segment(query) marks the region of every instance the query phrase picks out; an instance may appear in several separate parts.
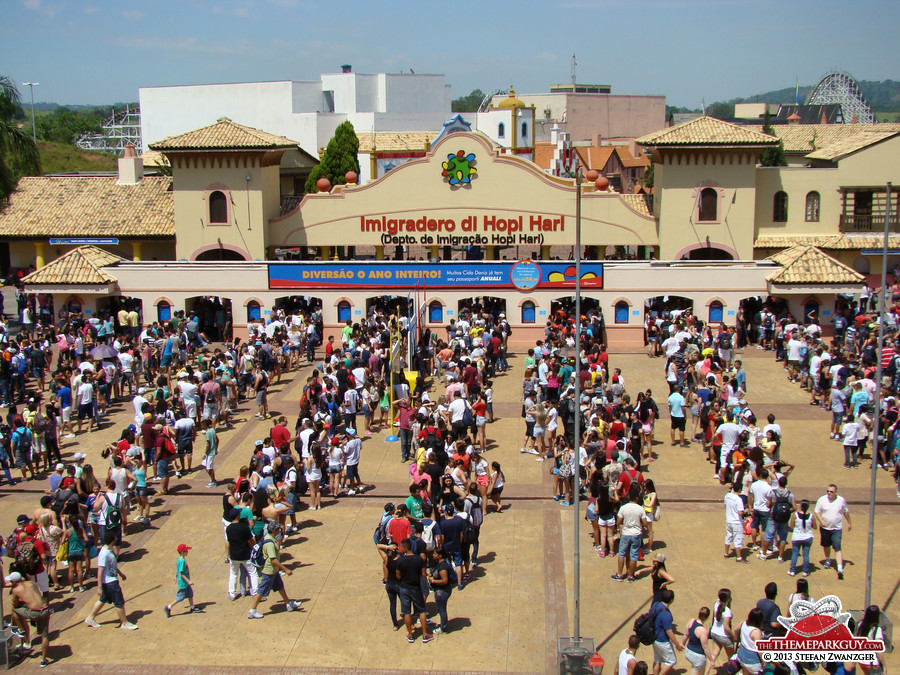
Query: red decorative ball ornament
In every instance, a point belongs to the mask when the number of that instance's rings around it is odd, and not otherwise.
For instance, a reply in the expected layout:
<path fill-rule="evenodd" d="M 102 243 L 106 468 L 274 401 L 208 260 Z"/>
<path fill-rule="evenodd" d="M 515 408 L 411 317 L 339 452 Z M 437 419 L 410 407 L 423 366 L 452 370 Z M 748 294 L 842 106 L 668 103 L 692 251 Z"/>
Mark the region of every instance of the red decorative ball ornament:
<path fill-rule="evenodd" d="M 588 182 L 593 182 L 597 181 L 597 180 L 600 175 L 598 171 L 592 169 L 587 171 L 586 178 Z"/>
<path fill-rule="evenodd" d="M 318 180 L 316 184 L 317 190 L 320 192 L 330 192 L 331 188 L 331 181 L 327 178 L 323 177 Z"/>
<path fill-rule="evenodd" d="M 598 191 L 605 192 L 609 189 L 609 180 L 604 176 L 601 175 L 595 180 L 595 184 Z"/>
<path fill-rule="evenodd" d="M 358 174 L 352 170 L 345 173 L 345 179 L 347 184 L 356 184 L 358 180 Z"/>

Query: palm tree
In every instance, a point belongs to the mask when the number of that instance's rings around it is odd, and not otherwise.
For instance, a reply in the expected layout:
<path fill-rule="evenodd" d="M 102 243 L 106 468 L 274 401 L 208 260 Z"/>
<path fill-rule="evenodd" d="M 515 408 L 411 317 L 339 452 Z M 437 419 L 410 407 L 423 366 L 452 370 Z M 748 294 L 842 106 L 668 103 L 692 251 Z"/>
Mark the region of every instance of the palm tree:
<path fill-rule="evenodd" d="M 15 111 L 20 102 L 20 95 L 13 81 L 5 76 L 0 76 L 0 207 L 4 206 L 17 183 L 19 175 L 36 175 L 40 173 L 40 159 L 38 150 L 32 138 L 19 127 L 14 118 Z"/>

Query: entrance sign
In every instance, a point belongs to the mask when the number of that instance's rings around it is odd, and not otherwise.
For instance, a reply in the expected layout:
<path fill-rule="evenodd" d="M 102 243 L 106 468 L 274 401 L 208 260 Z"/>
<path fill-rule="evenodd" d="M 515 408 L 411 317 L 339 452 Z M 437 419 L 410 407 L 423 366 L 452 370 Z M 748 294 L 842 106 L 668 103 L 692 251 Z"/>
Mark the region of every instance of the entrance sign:
<path fill-rule="evenodd" d="M 378 262 L 312 263 L 272 263 L 268 264 L 269 288 L 324 289 L 362 289 L 369 288 L 410 289 L 418 287 L 433 289 L 439 288 L 506 289 L 525 291 L 556 288 L 575 289 L 575 268 L 573 264 L 536 261 L 503 262 L 497 261 L 479 262 L 410 263 L 402 262 L 382 263 Z M 603 289 L 603 263 L 582 263 L 582 287 L 592 289 Z"/>

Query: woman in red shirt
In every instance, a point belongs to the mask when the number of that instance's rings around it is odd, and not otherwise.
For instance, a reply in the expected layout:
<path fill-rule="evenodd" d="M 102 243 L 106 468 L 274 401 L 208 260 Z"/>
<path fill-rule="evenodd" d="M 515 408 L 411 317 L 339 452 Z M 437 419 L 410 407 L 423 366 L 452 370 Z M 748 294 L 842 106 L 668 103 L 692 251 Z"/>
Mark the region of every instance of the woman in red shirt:
<path fill-rule="evenodd" d="M 476 402 L 471 405 L 478 433 L 478 441 L 481 452 L 486 451 L 486 430 L 485 432 L 487 417 L 487 404 L 483 394 L 479 392 Z"/>

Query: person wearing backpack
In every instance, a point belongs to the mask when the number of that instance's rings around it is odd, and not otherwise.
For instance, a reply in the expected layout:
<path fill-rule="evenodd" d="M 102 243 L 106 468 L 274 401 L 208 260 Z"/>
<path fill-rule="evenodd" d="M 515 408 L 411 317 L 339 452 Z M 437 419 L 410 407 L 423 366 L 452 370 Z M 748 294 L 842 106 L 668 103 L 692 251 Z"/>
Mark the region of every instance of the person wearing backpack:
<path fill-rule="evenodd" d="M 32 451 L 32 441 L 33 435 L 31 431 L 26 428 L 24 421 L 21 417 L 17 417 L 13 421 L 15 428 L 11 435 L 11 444 L 17 468 L 21 471 L 23 481 L 29 480 L 26 470 L 31 473 L 31 479 L 35 479 L 36 477 L 31 455 Z"/>
<path fill-rule="evenodd" d="M 434 549 L 433 554 L 434 565 L 427 569 L 427 579 L 434 594 L 440 618 L 440 624 L 433 629 L 433 633 L 448 633 L 449 623 L 447 608 L 447 604 L 452 593 L 453 587 L 459 582 L 452 564 L 447 559 L 447 554 L 443 547 L 439 546 Z"/>
<path fill-rule="evenodd" d="M 769 555 L 769 549 L 773 545 L 777 533 L 778 539 L 779 563 L 784 562 L 784 552 L 786 547 L 788 531 L 788 524 L 795 509 L 794 498 L 792 494 L 787 488 L 787 477 L 783 475 L 778 478 L 778 487 L 770 492 L 767 499 L 767 505 L 769 509 L 769 516 L 765 531 L 765 535 L 758 558 L 765 561 Z"/>
<path fill-rule="evenodd" d="M 247 615 L 248 619 L 260 619 L 264 616 L 256 609 L 263 597 L 268 597 L 269 593 L 273 591 L 279 593 L 285 604 L 285 610 L 289 612 L 300 610 L 301 602 L 291 600 L 286 592 L 281 573 L 292 577 L 293 571 L 282 564 L 279 559 L 279 546 L 275 538 L 281 534 L 281 526 L 276 520 L 267 524 L 266 533 L 260 543 L 260 548 L 262 555 L 262 564 L 259 568 L 260 576 L 257 590 Z M 257 565 L 257 560 L 251 551 L 251 562 Z"/>
<path fill-rule="evenodd" d="M 109 544 L 118 559 L 122 542 L 123 506 L 122 496 L 116 490 L 116 484 L 114 480 L 106 479 L 106 491 L 100 494 L 94 502 L 93 510 L 97 517 L 99 528 L 99 537 L 101 541 L 107 542 L 107 534 L 114 535 Z"/>
<path fill-rule="evenodd" d="M 111 604 L 115 607 L 120 623 L 120 628 L 124 630 L 136 630 L 139 626 L 128 621 L 125 611 L 125 601 L 118 579 L 126 580 L 126 576 L 118 567 L 118 557 L 113 550 L 116 539 L 115 532 L 107 531 L 104 536 L 103 545 L 97 555 L 97 590 L 99 598 L 94 605 L 84 623 L 93 628 L 99 628 L 101 624 L 96 621 L 96 616 L 105 604 Z"/>
<path fill-rule="evenodd" d="M 802 500 L 797 511 L 792 513 L 788 524 L 792 532 L 792 552 L 789 572 L 789 576 L 795 576 L 797 564 L 801 553 L 803 557 L 803 576 L 808 578 L 810 571 L 810 552 L 814 536 L 814 532 L 817 528 L 817 521 L 814 515 L 809 512 L 809 500 Z"/>
<path fill-rule="evenodd" d="M 478 567 L 477 558 L 479 550 L 480 536 L 480 530 L 483 522 L 485 509 L 484 499 L 480 495 L 479 483 L 473 482 L 469 486 L 469 493 L 464 502 L 464 510 L 468 515 L 472 532 L 468 535 L 471 548 L 471 567 Z M 469 574 L 465 573 L 463 580 L 468 581 Z M 464 536 L 464 546 L 466 537 Z"/>
<path fill-rule="evenodd" d="M 677 663 L 676 650 L 682 651 L 683 647 L 676 639 L 673 630 L 673 618 L 670 608 L 675 596 L 673 591 L 667 588 L 660 591 L 660 601 L 653 603 L 650 609 L 654 616 L 654 637 L 653 648 L 654 658 L 653 675 L 667 675 Z"/>

